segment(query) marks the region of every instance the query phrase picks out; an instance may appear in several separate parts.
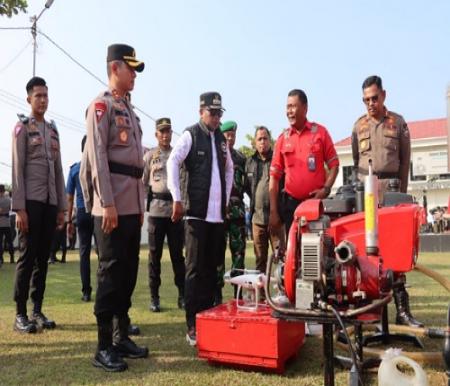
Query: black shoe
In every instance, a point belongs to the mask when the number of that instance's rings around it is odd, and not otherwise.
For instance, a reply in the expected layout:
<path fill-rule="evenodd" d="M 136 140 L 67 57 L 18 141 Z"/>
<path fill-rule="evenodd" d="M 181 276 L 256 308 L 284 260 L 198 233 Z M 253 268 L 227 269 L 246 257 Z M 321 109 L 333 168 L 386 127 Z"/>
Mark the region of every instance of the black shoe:
<path fill-rule="evenodd" d="M 32 322 L 36 323 L 38 327 L 46 329 L 53 329 L 56 327 L 56 323 L 52 320 L 48 319 L 42 312 L 34 312 L 32 316 Z"/>
<path fill-rule="evenodd" d="M 113 346 L 119 356 L 124 357 L 135 359 L 140 358 L 147 358 L 149 351 L 147 347 L 141 347 L 136 345 L 136 343 L 129 338 L 125 338 L 117 343 L 113 343 Z"/>
<path fill-rule="evenodd" d="M 179 296 L 177 302 L 178 308 L 181 309 L 185 309 L 185 303 L 184 296 Z"/>
<path fill-rule="evenodd" d="M 153 312 L 160 312 L 161 310 L 160 306 L 160 302 L 159 298 L 153 298 L 151 301 L 149 309 Z"/>
<path fill-rule="evenodd" d="M 15 331 L 22 333 L 35 333 L 37 332 L 37 328 L 35 324 L 30 322 L 27 316 L 25 315 L 16 315 L 15 321 L 13 327 Z"/>
<path fill-rule="evenodd" d="M 91 300 L 91 294 L 87 293 L 84 293 L 82 296 L 81 300 L 84 302 L 90 302 Z"/>
<path fill-rule="evenodd" d="M 15 261 L 14 256 L 11 256 L 10 258 L 10 262 L 11 264 L 15 264 Z"/>
<path fill-rule="evenodd" d="M 55 264 L 57 261 L 57 259 L 55 258 L 50 258 L 48 262 L 48 264 Z"/>
<path fill-rule="evenodd" d="M 196 331 L 195 327 L 190 327 L 186 335 L 186 340 L 190 346 L 195 347 L 197 343 L 196 335 Z"/>
<path fill-rule="evenodd" d="M 99 350 L 95 355 L 91 363 L 96 367 L 102 368 L 106 371 L 113 372 L 120 372 L 125 371 L 128 367 L 127 363 L 120 357 L 112 346 L 104 350 Z"/>
<path fill-rule="evenodd" d="M 128 335 L 130 335 L 135 336 L 140 335 L 140 328 L 136 325 L 130 324 L 128 327 Z"/>

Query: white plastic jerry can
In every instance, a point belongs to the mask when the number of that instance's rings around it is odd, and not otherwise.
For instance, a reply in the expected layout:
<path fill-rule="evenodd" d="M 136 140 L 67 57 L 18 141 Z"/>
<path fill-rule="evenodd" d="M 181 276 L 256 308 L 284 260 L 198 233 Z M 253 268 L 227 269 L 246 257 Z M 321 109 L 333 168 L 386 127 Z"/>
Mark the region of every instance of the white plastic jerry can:
<path fill-rule="evenodd" d="M 401 349 L 395 349 L 389 348 L 382 357 L 382 361 L 379 367 L 378 374 L 378 386 L 429 386 L 426 373 L 418 363 L 408 357 L 401 355 Z M 413 369 L 414 375 L 411 376 L 402 372 L 398 369 L 397 365 L 406 365 Z"/>

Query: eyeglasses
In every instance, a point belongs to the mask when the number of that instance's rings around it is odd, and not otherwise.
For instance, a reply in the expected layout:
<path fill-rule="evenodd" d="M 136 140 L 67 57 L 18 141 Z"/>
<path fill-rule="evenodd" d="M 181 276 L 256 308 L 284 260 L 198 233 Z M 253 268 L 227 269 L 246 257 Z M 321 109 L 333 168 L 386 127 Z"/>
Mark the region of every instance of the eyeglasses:
<path fill-rule="evenodd" d="M 371 102 L 375 102 L 374 103 L 378 101 L 379 99 L 379 95 L 378 94 L 371 97 L 362 98 L 363 102 L 367 105 Z"/>
<path fill-rule="evenodd" d="M 206 109 L 208 110 L 210 115 L 213 116 L 215 116 L 222 117 L 223 113 L 223 111 L 218 109 Z"/>

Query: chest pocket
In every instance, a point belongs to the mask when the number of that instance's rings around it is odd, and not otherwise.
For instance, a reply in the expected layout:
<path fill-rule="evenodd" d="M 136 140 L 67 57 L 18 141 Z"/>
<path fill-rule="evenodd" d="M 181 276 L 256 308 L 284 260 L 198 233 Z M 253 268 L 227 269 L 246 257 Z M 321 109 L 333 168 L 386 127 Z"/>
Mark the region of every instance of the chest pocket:
<path fill-rule="evenodd" d="M 294 148 L 291 143 L 287 142 L 284 142 L 281 151 L 282 155 L 283 153 L 284 162 L 286 167 L 292 167 L 295 163 L 295 155 Z"/>
<path fill-rule="evenodd" d="M 120 115 L 116 114 L 114 118 L 116 129 L 115 133 L 114 144 L 120 146 L 129 146 L 131 143 L 130 137 L 132 133 L 131 126 L 131 121 L 128 116 Z"/>
<path fill-rule="evenodd" d="M 399 141 L 398 130 L 399 130 L 396 126 L 392 125 L 394 126 L 384 127 L 382 131 L 383 135 L 383 147 L 390 150 L 391 151 L 397 151 L 399 148 Z"/>
<path fill-rule="evenodd" d="M 371 150 L 371 144 L 370 131 L 369 129 L 359 132 L 358 137 L 358 144 L 359 152 L 361 153 L 365 153 Z"/>
<path fill-rule="evenodd" d="M 56 136 L 52 135 L 51 138 L 51 147 L 52 153 L 54 157 L 58 155 L 60 150 L 59 138 Z"/>
<path fill-rule="evenodd" d="M 38 158 L 42 155 L 43 151 L 44 140 L 42 136 L 40 135 L 39 131 L 29 131 L 28 134 L 28 150 L 27 148 L 29 158 L 32 159 Z"/>

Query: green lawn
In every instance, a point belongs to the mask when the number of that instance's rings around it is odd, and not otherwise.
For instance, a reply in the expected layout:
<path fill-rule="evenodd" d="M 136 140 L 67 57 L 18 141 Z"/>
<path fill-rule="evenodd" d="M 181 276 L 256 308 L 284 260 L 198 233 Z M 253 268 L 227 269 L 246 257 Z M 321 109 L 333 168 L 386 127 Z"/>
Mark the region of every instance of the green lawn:
<path fill-rule="evenodd" d="M 142 250 L 140 271 L 131 311 L 132 321 L 141 327 L 142 335 L 135 340 L 149 347 L 151 353 L 148 359 L 128 360 L 129 370 L 123 373 L 111 374 L 93 367 L 90 361 L 96 346 L 96 330 L 92 303 L 81 303 L 81 295 L 77 251 L 68 254 L 68 263 L 49 265 L 44 312 L 59 324 L 56 330 L 33 335 L 21 335 L 12 331 L 15 308 L 12 298 L 14 267 L 6 262 L 0 270 L 0 385 L 65 384 L 127 385 L 291 385 L 318 386 L 324 384 L 321 363 L 322 353 L 321 340 L 317 338 L 308 338 L 297 358 L 288 365 L 286 373 L 282 376 L 272 374 L 235 370 L 231 368 L 210 365 L 196 356 L 196 351 L 187 345 L 184 339 L 185 333 L 184 313 L 176 308 L 177 293 L 174 285 L 170 262 L 166 254 L 163 260 L 163 283 L 161 291 L 161 304 L 164 311 L 157 315 L 148 311 L 149 299 L 147 272 L 147 250 Z M 420 273 L 412 272 L 408 276 L 414 314 L 429 325 L 440 326 L 444 324 L 449 297 L 448 292 Z M 446 276 L 450 276 L 449 254 L 427 254 L 420 257 L 420 262 Z M 447 385 L 444 369 L 438 366 L 434 368 L 426 367 L 431 386 Z M 347 372 L 336 370 L 336 385 L 347 385 Z M 440 350 L 443 344 L 442 340 L 435 341 L 424 340 L 428 350 Z M 254 268 L 253 247 L 249 243 L 247 251 L 247 267 Z M 377 385 L 376 372 L 366 376 L 365 385 Z M 231 297 L 231 288 L 226 287 L 224 299 Z M 94 284 L 96 261 L 94 257 L 92 277 Z M 390 318 L 394 316 L 394 307 L 390 305 Z"/>

